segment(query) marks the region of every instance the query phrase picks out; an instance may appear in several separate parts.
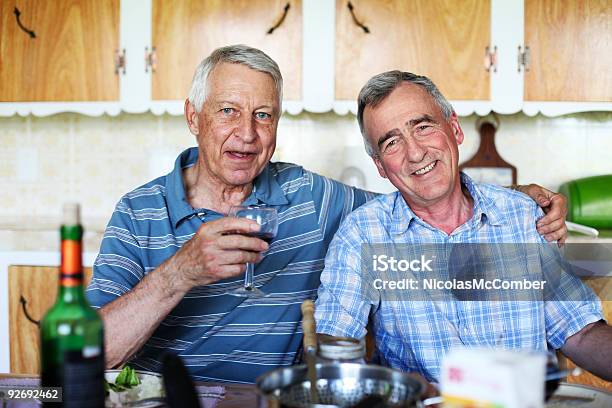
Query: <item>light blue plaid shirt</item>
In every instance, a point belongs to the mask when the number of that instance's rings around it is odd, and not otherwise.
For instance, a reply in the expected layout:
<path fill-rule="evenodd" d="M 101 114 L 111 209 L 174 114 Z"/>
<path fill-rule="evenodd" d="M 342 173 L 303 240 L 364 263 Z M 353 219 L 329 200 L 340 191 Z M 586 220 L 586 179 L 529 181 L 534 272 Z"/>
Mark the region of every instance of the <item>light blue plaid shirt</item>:
<path fill-rule="evenodd" d="M 524 243 L 547 243 L 536 231 L 536 222 L 543 214 L 535 202 L 521 193 L 490 185 L 475 184 L 468 176 L 461 174 L 462 183 L 469 191 L 474 201 L 473 216 L 449 235 L 423 221 L 412 212 L 399 192 L 378 197 L 362 206 L 347 217 L 336 234 L 327 253 L 316 305 L 317 332 L 337 336 L 360 338 L 365 336 L 369 316 L 371 316 L 378 356 L 383 364 L 406 371 L 418 371 L 430 381 L 438 382 L 441 359 L 452 348 L 458 346 L 477 346 L 546 351 L 549 347 L 557 349 L 563 346 L 565 340 L 588 324 L 602 319 L 601 305 L 596 295 L 577 278 L 567 274 L 562 280 L 559 298 L 578 300 L 508 301 L 501 302 L 441 300 L 417 301 L 376 301 L 364 295 L 361 267 L 362 244 L 391 243 L 395 244 Z M 537 259 L 538 267 L 553 263 L 560 252 L 552 250 Z"/>

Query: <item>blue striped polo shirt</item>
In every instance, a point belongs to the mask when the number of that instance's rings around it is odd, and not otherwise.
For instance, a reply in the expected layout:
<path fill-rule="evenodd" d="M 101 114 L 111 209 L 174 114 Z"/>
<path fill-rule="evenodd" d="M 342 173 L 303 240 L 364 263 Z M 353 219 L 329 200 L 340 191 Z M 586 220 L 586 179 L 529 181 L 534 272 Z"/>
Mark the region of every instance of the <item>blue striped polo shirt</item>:
<path fill-rule="evenodd" d="M 263 205 L 276 208 L 279 214 L 279 230 L 264 258 L 255 266 L 255 285 L 271 295 L 263 299 L 240 298 L 226 294 L 243 285 L 243 275 L 216 283 L 192 288 L 161 323 L 151 337 L 129 363 L 135 368 L 160 372 L 160 355 L 168 351 L 180 355 L 195 380 L 246 383 L 253 383 L 257 376 L 277 367 L 290 365 L 298 358 L 297 351 L 302 338 L 300 303 L 315 297 L 328 246 L 344 217 L 374 195 L 310 172 L 295 164 L 271 162 L 254 181 L 254 188 L 244 205 Z M 131 290 L 145 276 L 178 251 L 181 246 L 190 239 L 202 224 L 223 217 L 220 213 L 204 208 L 192 208 L 186 198 L 182 177 L 182 170 L 195 164 L 198 156 L 198 148 L 189 148 L 177 158 L 174 169 L 167 175 L 156 179 L 126 194 L 119 201 L 104 234 L 99 254 L 94 263 L 93 278 L 87 290 L 87 296 L 93 307 L 99 308 Z"/>

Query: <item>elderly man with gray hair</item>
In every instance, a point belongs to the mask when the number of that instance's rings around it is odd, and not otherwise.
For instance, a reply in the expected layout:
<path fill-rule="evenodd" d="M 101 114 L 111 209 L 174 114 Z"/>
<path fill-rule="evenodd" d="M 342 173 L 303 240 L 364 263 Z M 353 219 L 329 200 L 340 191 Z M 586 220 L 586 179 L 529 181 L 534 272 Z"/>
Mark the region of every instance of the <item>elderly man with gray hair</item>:
<path fill-rule="evenodd" d="M 269 162 L 274 152 L 282 99 L 282 76 L 276 63 L 260 50 L 239 45 L 217 49 L 198 66 L 185 107 L 185 116 L 189 130 L 196 138 L 198 146 L 184 151 L 177 159 L 173 171 L 128 193 L 120 199 L 105 232 L 87 295 L 92 305 L 99 308 L 104 322 L 107 366 L 116 367 L 126 362 L 139 369 L 159 371 L 161 354 L 171 352 L 180 355 L 195 380 L 253 383 L 257 376 L 276 367 L 291 365 L 299 358 L 297 352 L 301 340 L 300 303 L 315 297 L 328 245 L 343 218 L 374 195 L 313 173 L 295 164 Z M 280 221 L 277 237 L 269 244 L 262 239 L 246 236 L 260 228 L 254 221 L 224 216 L 235 205 L 256 205 L 276 208 Z M 264 299 L 234 297 L 228 294 L 241 286 L 246 263 L 255 263 L 255 286 L 270 294 Z M 564 236 L 565 203 L 561 201 L 552 207 L 544 227 L 557 238 Z M 533 197 L 552 193 L 535 188 Z"/>
<path fill-rule="evenodd" d="M 454 109 L 428 78 L 407 72 L 391 71 L 373 76 L 361 90 L 358 101 L 358 118 L 365 144 L 381 176 L 389 180 L 399 191 L 375 198 L 351 213 L 340 227 L 329 248 L 316 303 L 316 325 L 318 334 L 339 337 L 364 338 L 370 317 L 380 359 L 386 365 L 423 375 L 428 381 L 438 382 L 442 358 L 454 347 L 479 347 L 541 351 L 560 350 L 579 365 L 608 380 L 612 379 L 612 328 L 604 322 L 599 299 L 576 276 L 562 272 L 558 248 L 548 244 L 535 227 L 544 212 L 530 199 L 521 193 L 496 186 L 476 183 L 458 170 L 458 146 L 465 138 Z M 475 276 L 535 278 L 552 277 L 554 287 L 549 290 L 525 292 L 464 292 Z M 419 268 L 416 264 L 396 274 L 384 274 L 388 267 L 369 266 L 382 257 L 375 252 L 403 260 L 406 253 L 416 256 L 426 254 L 435 267 Z M 404 296 L 392 293 L 398 286 L 381 286 L 381 276 L 411 278 Z M 432 277 L 444 281 L 432 290 L 426 286 Z M 511 251 L 502 246 L 512 244 Z"/>

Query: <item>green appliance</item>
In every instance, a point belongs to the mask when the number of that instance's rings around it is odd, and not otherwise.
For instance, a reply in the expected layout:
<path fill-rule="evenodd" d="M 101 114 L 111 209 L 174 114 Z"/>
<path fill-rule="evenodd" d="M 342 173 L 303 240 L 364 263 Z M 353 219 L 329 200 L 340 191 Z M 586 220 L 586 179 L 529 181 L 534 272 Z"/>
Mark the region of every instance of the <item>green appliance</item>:
<path fill-rule="evenodd" d="M 603 229 L 612 229 L 612 174 L 591 177 L 579 179 L 564 183 L 559 187 L 559 192 L 566 196 L 568 200 L 568 213 L 567 220 L 592 227 Z"/>

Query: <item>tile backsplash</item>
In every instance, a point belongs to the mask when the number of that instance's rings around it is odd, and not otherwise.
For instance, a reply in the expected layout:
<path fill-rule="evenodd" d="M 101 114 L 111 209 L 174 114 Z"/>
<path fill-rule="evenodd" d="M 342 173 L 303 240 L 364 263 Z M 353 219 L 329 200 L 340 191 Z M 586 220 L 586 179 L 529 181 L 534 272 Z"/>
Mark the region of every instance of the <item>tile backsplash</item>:
<path fill-rule="evenodd" d="M 195 144 L 195 139 L 189 132 L 182 117 L 147 114 L 92 117 L 67 113 L 46 117 L 16 116 L 0 120 L 0 250 L 56 250 L 56 232 L 62 202 L 75 200 L 82 203 L 85 223 L 90 235 L 85 239 L 89 251 L 96 251 L 102 231 L 118 199 L 126 192 L 170 170 L 177 155 L 184 149 Z M 553 118 L 520 114 L 500 116 L 501 124 L 496 136 L 497 149 L 504 159 L 517 167 L 519 183 L 535 182 L 551 189 L 557 189 L 561 183 L 575 178 L 612 173 L 612 112 L 592 112 Z M 344 174 L 346 180 L 362 183 L 368 188 L 377 191 L 389 191 L 392 187 L 377 175 L 374 165 L 364 152 L 355 115 L 340 116 L 333 113 L 315 114 L 305 112 L 296 116 L 284 115 L 279 125 L 277 147 L 274 159 L 298 163 L 313 171 L 339 179 L 344 169 L 351 166 L 362 169 L 364 180 Z M 476 115 L 459 118 L 467 138 L 460 147 L 460 160 L 467 160 L 476 152 L 480 139 L 475 128 Z"/>

